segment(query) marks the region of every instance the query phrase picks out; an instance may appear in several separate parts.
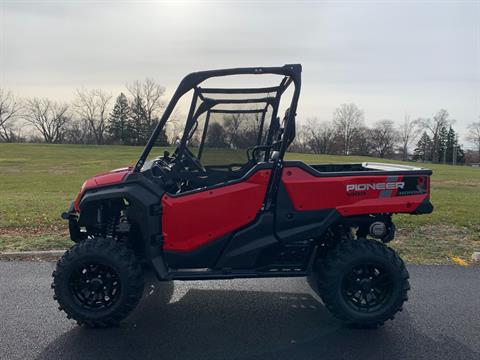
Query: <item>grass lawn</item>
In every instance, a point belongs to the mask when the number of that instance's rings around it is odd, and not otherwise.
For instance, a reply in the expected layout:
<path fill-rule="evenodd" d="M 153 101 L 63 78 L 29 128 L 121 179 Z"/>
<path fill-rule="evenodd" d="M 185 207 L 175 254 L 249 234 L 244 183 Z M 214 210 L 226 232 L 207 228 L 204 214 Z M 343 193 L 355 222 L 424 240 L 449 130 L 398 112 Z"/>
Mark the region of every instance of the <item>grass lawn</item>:
<path fill-rule="evenodd" d="M 71 243 L 68 239 L 66 223 L 59 218 L 60 213 L 66 209 L 85 179 L 98 173 L 135 163 L 141 151 L 141 147 L 116 146 L 48 145 L 40 144 L 0 144 L 0 251 L 27 250 L 41 250 L 70 247 Z M 395 219 L 398 231 L 397 240 L 391 243 L 409 262 L 420 263 L 449 263 L 452 256 L 468 259 L 474 250 L 480 251 L 480 199 L 480 169 L 460 166 L 436 165 L 429 164 L 425 166 L 435 171 L 432 180 L 432 203 L 436 206 L 433 214 L 421 216 L 397 215 Z M 286 158 L 302 160 L 308 163 L 318 163 L 380 161 L 382 160 L 365 157 L 347 157 L 289 153 Z M 221 158 L 214 154 L 211 160 L 222 163 Z"/>

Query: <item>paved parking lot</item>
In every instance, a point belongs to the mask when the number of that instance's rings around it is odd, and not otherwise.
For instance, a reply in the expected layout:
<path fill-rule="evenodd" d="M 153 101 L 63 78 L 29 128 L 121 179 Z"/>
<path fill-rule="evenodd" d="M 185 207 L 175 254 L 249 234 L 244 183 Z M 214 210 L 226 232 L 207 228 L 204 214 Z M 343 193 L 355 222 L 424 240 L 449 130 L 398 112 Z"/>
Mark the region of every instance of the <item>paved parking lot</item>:
<path fill-rule="evenodd" d="M 0 262 L 0 359 L 130 359 L 358 359 L 480 359 L 480 268 L 466 268 L 450 266 L 409 266 L 412 289 L 409 302 L 397 319 L 379 330 L 358 330 L 346 328 L 331 316 L 310 291 L 304 279 L 280 279 L 180 282 L 164 284 L 153 283 L 152 294 L 146 297 L 137 309 L 120 327 L 112 329 L 92 330 L 78 327 L 57 310 L 57 304 L 51 299 L 50 276 L 54 264 L 42 262 Z M 166 302 L 164 294 L 174 291 L 171 300 Z"/>

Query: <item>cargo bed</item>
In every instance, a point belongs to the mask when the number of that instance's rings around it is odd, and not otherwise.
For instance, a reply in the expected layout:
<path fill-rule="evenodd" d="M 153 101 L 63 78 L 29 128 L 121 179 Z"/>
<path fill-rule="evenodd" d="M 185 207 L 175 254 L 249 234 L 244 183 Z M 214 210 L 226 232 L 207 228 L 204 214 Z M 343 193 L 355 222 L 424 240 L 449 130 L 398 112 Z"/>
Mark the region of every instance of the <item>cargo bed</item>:
<path fill-rule="evenodd" d="M 322 164 L 306 164 L 300 161 L 285 161 L 285 167 L 298 167 L 306 171 L 315 176 L 324 177 L 340 176 L 385 175 L 431 175 L 433 172 L 429 169 L 407 165 L 371 162 L 355 163 Z"/>

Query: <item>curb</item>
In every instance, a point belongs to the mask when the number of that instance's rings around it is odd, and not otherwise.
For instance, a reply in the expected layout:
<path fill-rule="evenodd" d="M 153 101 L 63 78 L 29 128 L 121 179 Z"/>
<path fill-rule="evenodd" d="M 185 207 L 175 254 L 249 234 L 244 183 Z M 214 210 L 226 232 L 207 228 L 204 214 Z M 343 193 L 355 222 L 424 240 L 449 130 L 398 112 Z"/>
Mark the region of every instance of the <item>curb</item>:
<path fill-rule="evenodd" d="M 0 252 L 0 260 L 16 260 L 47 261 L 57 261 L 59 257 L 63 255 L 66 250 L 49 250 L 47 251 L 30 251 L 8 252 Z"/>

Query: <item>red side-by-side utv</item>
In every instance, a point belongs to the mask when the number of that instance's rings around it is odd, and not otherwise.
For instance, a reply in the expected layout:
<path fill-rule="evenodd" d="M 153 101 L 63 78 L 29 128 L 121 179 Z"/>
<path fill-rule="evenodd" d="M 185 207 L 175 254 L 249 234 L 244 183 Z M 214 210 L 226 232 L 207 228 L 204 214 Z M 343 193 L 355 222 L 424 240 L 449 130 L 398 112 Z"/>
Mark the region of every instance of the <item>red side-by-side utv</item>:
<path fill-rule="evenodd" d="M 238 68 L 191 73 L 182 80 L 135 166 L 110 171 L 87 180 L 67 212 L 61 216 L 69 222 L 70 236 L 75 243 L 58 262 L 53 275 L 54 297 L 68 317 L 93 328 L 116 325 L 131 312 L 142 297 L 145 272 L 153 272 L 160 281 L 305 276 L 331 313 L 347 323 L 356 326 L 377 327 L 400 311 L 409 290 L 408 273 L 402 260 L 386 243 L 394 239 L 395 231 L 391 216 L 396 213 L 425 214 L 433 210 L 429 200 L 430 170 L 410 166 L 374 163 L 329 164 L 309 165 L 299 161 L 286 161 L 284 156 L 295 135 L 295 120 L 301 85 L 301 65 L 286 65 L 281 67 Z M 175 137 L 170 121 L 177 105 L 186 99 L 190 104 L 184 127 L 174 149 L 159 155 L 158 138 Z M 266 78 L 278 81 L 265 87 L 244 87 L 208 86 L 208 82 L 243 81 Z M 227 140 L 224 130 L 228 125 L 230 130 Z"/>

